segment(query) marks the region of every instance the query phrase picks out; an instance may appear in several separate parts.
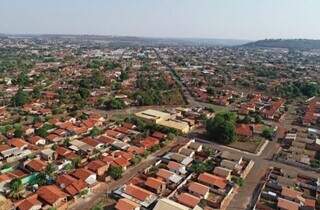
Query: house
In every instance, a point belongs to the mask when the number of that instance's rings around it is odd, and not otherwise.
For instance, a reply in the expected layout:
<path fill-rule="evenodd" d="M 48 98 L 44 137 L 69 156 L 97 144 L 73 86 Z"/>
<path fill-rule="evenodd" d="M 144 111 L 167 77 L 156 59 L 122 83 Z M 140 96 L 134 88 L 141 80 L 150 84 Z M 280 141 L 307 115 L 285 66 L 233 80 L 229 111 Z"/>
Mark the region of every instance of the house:
<path fill-rule="evenodd" d="M 154 178 L 152 177 L 148 177 L 145 183 L 145 186 L 153 192 L 157 194 L 161 194 L 165 191 L 166 187 L 166 183 L 162 181 L 159 179 Z"/>
<path fill-rule="evenodd" d="M 291 201 L 281 198 L 278 198 L 277 206 L 279 210 L 299 210 L 299 206 L 300 207 L 299 203 L 298 203 Z"/>
<path fill-rule="evenodd" d="M 249 138 L 247 137 L 251 137 L 253 136 L 253 132 L 252 127 L 248 124 L 238 124 L 236 127 L 236 134 L 239 136 L 245 137 Z"/>
<path fill-rule="evenodd" d="M 14 139 L 9 139 L 8 141 L 8 145 L 11 145 L 9 146 L 20 148 L 18 149 L 23 150 L 27 148 L 28 147 L 28 143 L 25 141 L 19 138 L 12 138 Z"/>
<path fill-rule="evenodd" d="M 191 182 L 188 186 L 188 190 L 189 192 L 197 197 L 203 198 L 206 199 L 208 198 L 209 192 L 210 191 L 209 187 L 206 186 L 197 182 Z"/>
<path fill-rule="evenodd" d="M 225 189 L 228 183 L 228 181 L 224 178 L 214 175 L 210 174 L 205 172 L 206 173 L 202 173 L 198 176 L 198 180 L 199 182 L 211 187 L 221 189 Z"/>
<path fill-rule="evenodd" d="M 58 154 L 53 150 L 49 148 L 41 150 L 40 155 L 42 159 L 49 161 L 55 160 L 57 158 Z"/>
<path fill-rule="evenodd" d="M 115 209 L 118 210 L 140 210 L 140 205 L 126 198 L 121 198 L 121 200 L 120 198 L 115 206 Z"/>
<path fill-rule="evenodd" d="M 76 171 L 72 173 L 72 177 L 73 176 L 84 181 L 90 186 L 94 185 L 97 181 L 97 175 L 93 172 L 87 169 L 83 168 L 78 168 L 80 169 L 76 169 Z"/>
<path fill-rule="evenodd" d="M 99 141 L 89 137 L 82 139 L 82 143 L 83 142 L 93 147 L 98 150 L 102 149 L 104 146 L 104 144 L 100 142 Z"/>
<path fill-rule="evenodd" d="M 195 196 L 188 193 L 184 193 L 186 192 L 182 193 L 176 196 L 177 201 L 182 204 L 188 207 L 193 209 L 194 208 L 198 205 L 201 199 Z"/>
<path fill-rule="evenodd" d="M 15 204 L 17 210 L 40 210 L 42 208 L 42 204 L 38 199 L 38 195 L 36 194 L 34 194 L 20 201 Z"/>
<path fill-rule="evenodd" d="M 156 174 L 157 176 L 158 177 L 165 181 L 166 182 L 172 182 L 176 184 L 179 183 L 182 179 L 182 177 L 166 169 L 161 168 L 161 170 L 160 168 Z"/>
<path fill-rule="evenodd" d="M 174 161 L 169 161 L 168 165 L 167 166 L 168 169 L 173 172 L 177 174 L 186 174 L 187 171 L 186 170 L 185 166 L 181 164 Z"/>
<path fill-rule="evenodd" d="M 230 179 L 232 170 L 226 168 L 220 167 L 215 167 L 213 173 L 218 176 L 222 177 L 228 180 Z"/>
<path fill-rule="evenodd" d="M 183 205 L 167 198 L 162 198 L 160 199 L 159 199 L 155 207 L 154 206 L 154 210 L 190 210 L 190 208 Z"/>
<path fill-rule="evenodd" d="M 40 172 L 45 170 L 47 166 L 47 163 L 39 159 L 33 159 L 25 162 L 25 166 L 24 167 L 32 172 Z"/>
<path fill-rule="evenodd" d="M 152 137 L 156 138 L 160 140 L 163 140 L 168 136 L 165 134 L 157 131 L 153 133 L 152 136 Z"/>
<path fill-rule="evenodd" d="M 45 139 L 39 136 L 32 136 L 27 139 L 29 143 L 33 144 L 34 145 L 45 145 L 46 143 Z"/>
<path fill-rule="evenodd" d="M 12 156 L 17 155 L 21 153 L 21 150 L 20 149 L 16 147 L 12 147 L 8 145 L 4 144 L 2 145 L 0 145 L 0 149 L 1 159 L 7 158 Z"/>
<path fill-rule="evenodd" d="M 56 181 L 57 185 L 72 197 L 78 194 L 82 191 L 88 189 L 87 184 L 87 183 L 80 179 L 76 179 L 73 177 L 67 174 L 60 174 L 56 179 Z"/>
<path fill-rule="evenodd" d="M 234 153 L 230 153 L 229 151 L 223 151 L 221 154 L 221 158 L 224 159 L 225 159 L 236 162 L 237 164 L 241 164 L 242 162 L 242 157 Z"/>
<path fill-rule="evenodd" d="M 141 202 L 148 202 L 148 200 L 152 200 L 154 196 L 154 194 L 153 193 L 135 185 L 131 184 L 124 186 L 124 193 L 136 199 Z"/>
<path fill-rule="evenodd" d="M 141 146 L 146 149 L 149 149 L 156 145 L 159 145 L 160 142 L 159 139 L 152 137 L 149 136 L 140 141 L 139 145 L 140 143 L 140 147 Z"/>
<path fill-rule="evenodd" d="M 104 162 L 100 160 L 94 160 L 90 162 L 84 167 L 87 169 L 88 169 L 93 172 L 97 174 L 97 176 L 98 176 L 102 177 L 101 176 L 105 175 L 105 174 L 109 167 L 109 164 Z"/>
<path fill-rule="evenodd" d="M 67 201 L 67 194 L 65 193 L 61 190 L 55 185 L 46 185 L 48 186 L 43 186 L 38 189 L 37 191 L 38 199 L 46 205 L 52 207 L 62 210 L 67 209 L 68 206 Z"/>

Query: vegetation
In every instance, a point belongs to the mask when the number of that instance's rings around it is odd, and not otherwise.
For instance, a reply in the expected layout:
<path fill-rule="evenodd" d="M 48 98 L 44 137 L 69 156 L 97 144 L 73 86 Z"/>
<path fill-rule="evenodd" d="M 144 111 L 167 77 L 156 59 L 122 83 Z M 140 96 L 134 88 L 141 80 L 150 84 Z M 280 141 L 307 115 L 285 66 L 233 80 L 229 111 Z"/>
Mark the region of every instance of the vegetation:
<path fill-rule="evenodd" d="M 19 89 L 16 94 L 12 97 L 12 105 L 15 106 L 21 106 L 29 102 L 30 99 L 29 98 L 28 93 L 27 93 L 21 89 Z"/>
<path fill-rule="evenodd" d="M 195 162 L 191 165 L 190 170 L 191 171 L 195 173 L 199 173 L 208 172 L 212 171 L 214 168 L 214 163 L 213 165 L 212 161 L 200 162 L 202 161 L 198 161 L 196 162 Z"/>
<path fill-rule="evenodd" d="M 320 49 L 320 40 L 299 39 L 267 39 L 265 40 L 261 40 L 254 42 L 249 43 L 244 45 L 246 47 L 256 47 L 279 48 L 283 48 L 302 49 Z"/>
<path fill-rule="evenodd" d="M 118 166 L 110 166 L 108 170 L 108 175 L 112 177 L 115 180 L 117 180 L 121 178 L 123 173 L 122 167 Z"/>
<path fill-rule="evenodd" d="M 318 83 L 314 82 L 306 82 L 296 81 L 298 82 L 294 82 L 278 85 L 275 89 L 276 94 L 282 97 L 294 98 L 302 96 L 308 97 L 317 96 L 320 94 L 320 86 Z"/>
<path fill-rule="evenodd" d="M 17 178 L 16 178 L 12 180 L 11 180 L 9 184 L 10 193 L 9 194 L 10 197 L 16 199 L 20 199 L 22 196 L 24 188 L 24 186 L 21 179 Z"/>
<path fill-rule="evenodd" d="M 262 132 L 262 136 L 267 139 L 271 140 L 273 135 L 273 130 L 270 128 L 265 128 Z"/>
<path fill-rule="evenodd" d="M 235 141 L 236 140 L 235 127 L 236 120 L 236 116 L 234 113 L 228 112 L 222 112 L 217 114 L 214 118 L 208 119 L 206 122 L 206 128 L 208 137 L 214 141 L 224 144 L 229 144 Z"/>

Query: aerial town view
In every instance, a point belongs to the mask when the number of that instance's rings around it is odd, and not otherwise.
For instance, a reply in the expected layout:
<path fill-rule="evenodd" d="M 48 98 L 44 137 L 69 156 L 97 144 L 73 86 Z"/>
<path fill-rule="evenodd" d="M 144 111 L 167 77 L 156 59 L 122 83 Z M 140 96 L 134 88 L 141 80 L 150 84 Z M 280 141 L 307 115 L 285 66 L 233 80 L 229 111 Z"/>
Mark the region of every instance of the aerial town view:
<path fill-rule="evenodd" d="M 320 39 L 319 16 L 320 0 L 244 0 L 240 1 L 226 0 L 117 0 L 88 0 L 70 1 L 56 0 L 38 1 L 0 0 L 0 210 L 241 210 L 320 210 Z"/>

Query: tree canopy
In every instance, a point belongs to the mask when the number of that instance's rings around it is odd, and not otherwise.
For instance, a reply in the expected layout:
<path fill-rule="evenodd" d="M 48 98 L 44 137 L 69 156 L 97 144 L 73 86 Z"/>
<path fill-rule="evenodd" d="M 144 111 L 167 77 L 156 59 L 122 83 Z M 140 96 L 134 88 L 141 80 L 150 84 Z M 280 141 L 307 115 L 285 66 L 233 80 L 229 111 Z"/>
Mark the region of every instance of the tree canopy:
<path fill-rule="evenodd" d="M 235 113 L 227 112 L 222 112 L 224 113 L 219 113 L 213 118 L 208 119 L 206 122 L 206 128 L 208 137 L 214 141 L 224 144 L 229 144 L 235 141 L 236 140 L 235 125 L 236 121 L 236 117 Z"/>

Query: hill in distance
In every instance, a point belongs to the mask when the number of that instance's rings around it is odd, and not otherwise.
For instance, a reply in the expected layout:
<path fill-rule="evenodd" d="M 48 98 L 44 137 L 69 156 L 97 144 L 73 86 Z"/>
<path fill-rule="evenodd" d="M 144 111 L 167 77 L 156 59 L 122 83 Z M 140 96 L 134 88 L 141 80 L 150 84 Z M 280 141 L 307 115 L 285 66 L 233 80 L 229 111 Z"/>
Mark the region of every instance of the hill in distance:
<path fill-rule="evenodd" d="M 298 49 L 306 50 L 313 49 L 320 49 L 320 40 L 304 39 L 268 39 L 264 40 L 260 40 L 255 42 L 252 42 L 242 45 L 243 47 L 256 48 L 279 48 Z"/>

